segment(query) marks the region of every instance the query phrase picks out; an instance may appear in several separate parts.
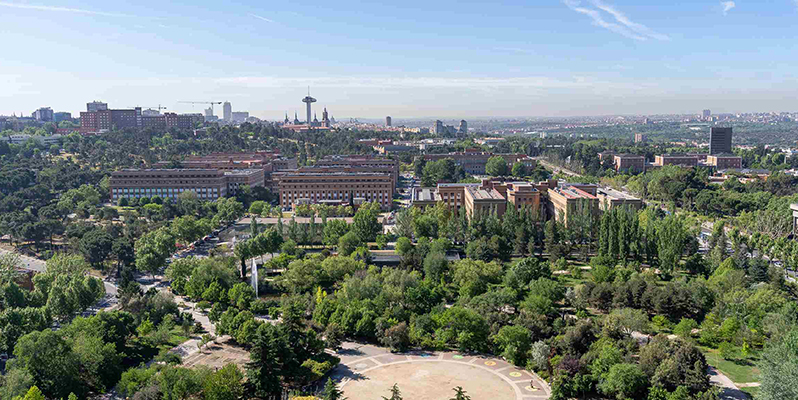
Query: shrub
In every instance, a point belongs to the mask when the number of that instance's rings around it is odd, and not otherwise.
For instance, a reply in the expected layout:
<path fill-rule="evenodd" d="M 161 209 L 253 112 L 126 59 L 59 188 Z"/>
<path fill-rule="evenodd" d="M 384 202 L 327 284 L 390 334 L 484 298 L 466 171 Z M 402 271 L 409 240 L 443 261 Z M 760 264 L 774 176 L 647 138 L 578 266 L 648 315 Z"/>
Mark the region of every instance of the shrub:
<path fill-rule="evenodd" d="M 737 348 L 732 344 L 728 342 L 724 342 L 720 344 L 719 349 L 720 355 L 726 360 L 732 361 L 737 359 L 738 355 Z"/>

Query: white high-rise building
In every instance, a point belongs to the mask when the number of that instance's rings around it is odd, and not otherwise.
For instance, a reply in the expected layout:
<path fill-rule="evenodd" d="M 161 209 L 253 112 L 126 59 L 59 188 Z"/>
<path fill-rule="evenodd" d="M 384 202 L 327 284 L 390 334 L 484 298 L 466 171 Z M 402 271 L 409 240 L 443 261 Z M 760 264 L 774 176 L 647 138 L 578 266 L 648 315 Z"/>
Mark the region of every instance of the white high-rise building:
<path fill-rule="evenodd" d="M 224 121 L 228 122 L 232 122 L 232 107 L 230 102 L 224 102 L 223 105 L 223 117 Z"/>

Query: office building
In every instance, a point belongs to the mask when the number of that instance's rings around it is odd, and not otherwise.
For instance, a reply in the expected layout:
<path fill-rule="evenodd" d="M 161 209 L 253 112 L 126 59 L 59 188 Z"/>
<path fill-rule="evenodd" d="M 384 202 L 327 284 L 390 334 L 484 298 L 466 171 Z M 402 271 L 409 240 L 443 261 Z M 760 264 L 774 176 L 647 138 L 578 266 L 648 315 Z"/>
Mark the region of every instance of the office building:
<path fill-rule="evenodd" d="M 108 110 L 108 104 L 103 102 L 95 101 L 94 101 L 90 103 L 87 103 L 87 112 L 93 112 L 104 111 Z"/>
<path fill-rule="evenodd" d="M 465 135 L 469 132 L 468 131 L 467 121 L 463 120 L 461 120 L 458 129 L 458 134 Z"/>
<path fill-rule="evenodd" d="M 32 117 L 37 121 L 42 122 L 54 122 L 54 115 L 53 110 L 49 107 L 43 107 L 38 109 L 32 113 Z"/>
<path fill-rule="evenodd" d="M 392 181 L 389 175 L 377 173 L 349 173 L 345 172 L 333 173 L 316 173 L 291 172 L 279 176 L 279 198 L 281 207 L 292 207 L 297 204 L 327 204 L 331 205 L 352 204 L 356 205 L 366 202 L 378 202 L 382 209 L 390 209 L 392 202 Z"/>
<path fill-rule="evenodd" d="M 709 120 L 711 117 L 711 110 L 707 109 L 704 109 L 702 113 L 702 118 L 705 120 Z"/>
<path fill-rule="evenodd" d="M 634 136 L 634 142 L 637 144 L 642 144 L 646 142 L 647 140 L 647 136 L 644 134 L 640 133 L 636 133 Z"/>
<path fill-rule="evenodd" d="M 707 158 L 706 165 L 714 167 L 718 170 L 731 169 L 729 168 L 738 169 L 742 169 L 742 158 L 738 156 L 731 154 L 710 154 Z"/>
<path fill-rule="evenodd" d="M 140 107 L 133 109 L 107 109 L 107 104 L 94 102 L 95 103 L 88 103 L 88 109 L 99 108 L 103 108 L 96 111 L 80 112 L 80 129 L 81 133 L 94 133 L 106 131 L 112 129 L 120 129 L 141 127 L 142 121 L 142 111 Z"/>
<path fill-rule="evenodd" d="M 731 127 L 712 127 L 710 131 L 709 154 L 713 154 L 732 153 L 732 137 L 733 135 Z"/>
<path fill-rule="evenodd" d="M 387 127 L 391 127 L 392 125 L 392 118 L 390 116 L 386 116 L 385 121 L 386 128 Z"/>
<path fill-rule="evenodd" d="M 43 145 L 49 146 L 54 145 L 58 145 L 63 137 L 63 135 L 57 133 L 52 135 L 44 136 L 37 136 L 21 133 L 16 133 L 4 137 L 0 137 L 0 140 L 4 140 L 8 141 L 8 143 L 17 145 L 26 143 L 29 140 L 33 140 Z"/>
<path fill-rule="evenodd" d="M 613 189 L 611 188 L 598 188 L 596 196 L 599 200 L 599 208 L 604 211 L 617 207 L 628 207 L 637 210 L 642 209 L 643 203 L 641 199 Z"/>
<path fill-rule="evenodd" d="M 227 101 L 223 103 L 223 120 L 228 123 L 232 122 L 232 107 L 230 102 Z"/>
<path fill-rule="evenodd" d="M 204 116 L 206 119 L 214 117 L 214 111 L 212 107 L 210 107 L 204 110 Z"/>
<path fill-rule="evenodd" d="M 655 156 L 654 166 L 662 166 L 673 165 L 687 167 L 697 167 L 699 162 L 699 156 L 692 154 L 664 154 Z"/>
<path fill-rule="evenodd" d="M 142 116 L 145 117 L 156 117 L 161 115 L 160 110 L 152 109 L 144 109 L 146 110 L 142 110 Z"/>
<path fill-rule="evenodd" d="M 599 214 L 599 200 L 597 196 L 577 186 L 566 186 L 562 187 L 550 188 L 548 191 L 548 197 L 554 208 L 554 213 L 556 221 L 560 222 L 567 226 L 570 222 L 572 223 L 574 216 L 585 214 L 597 218 Z"/>
<path fill-rule="evenodd" d="M 616 172 L 622 172 L 637 173 L 645 171 L 645 157 L 643 156 L 626 154 L 617 154 L 612 157 L 614 164 Z"/>

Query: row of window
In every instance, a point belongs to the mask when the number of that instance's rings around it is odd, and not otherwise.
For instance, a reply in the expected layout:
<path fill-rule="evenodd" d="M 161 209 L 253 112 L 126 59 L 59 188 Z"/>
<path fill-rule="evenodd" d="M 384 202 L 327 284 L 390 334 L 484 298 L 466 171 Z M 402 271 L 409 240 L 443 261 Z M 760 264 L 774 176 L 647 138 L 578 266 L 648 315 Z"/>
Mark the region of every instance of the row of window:
<path fill-rule="evenodd" d="M 111 193 L 118 194 L 138 194 L 136 193 L 145 194 L 177 193 L 185 191 L 192 191 L 196 193 L 218 193 L 220 189 L 216 187 L 210 188 L 204 187 L 206 188 L 113 188 Z"/>

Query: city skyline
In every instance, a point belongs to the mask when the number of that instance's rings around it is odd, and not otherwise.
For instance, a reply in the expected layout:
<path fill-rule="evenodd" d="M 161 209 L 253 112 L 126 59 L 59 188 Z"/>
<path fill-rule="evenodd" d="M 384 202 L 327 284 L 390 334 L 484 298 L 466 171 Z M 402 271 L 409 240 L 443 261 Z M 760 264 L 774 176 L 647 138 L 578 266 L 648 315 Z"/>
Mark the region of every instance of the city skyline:
<path fill-rule="evenodd" d="M 0 114 L 29 114 L 42 106 L 77 114 L 88 100 L 98 98 L 119 108 L 141 105 L 163 104 L 176 113 L 203 112 L 204 107 L 177 103 L 183 100 L 230 101 L 234 108 L 261 118 L 279 120 L 304 106 L 295 99 L 310 86 L 321 107 L 335 108 L 337 115 L 379 119 L 391 114 L 396 120 L 417 118 L 544 117 L 653 114 L 693 114 L 710 107 L 715 114 L 757 111 L 798 111 L 796 74 L 793 70 L 795 34 L 792 22 L 798 13 L 798 4 L 791 0 L 778 0 L 766 8 L 740 2 L 703 2 L 686 6 L 659 2 L 641 5 L 626 1 L 576 0 L 556 1 L 531 6 L 515 1 L 484 5 L 410 2 L 396 5 L 312 2 L 300 9 L 283 3 L 269 8 L 247 2 L 231 7 L 206 2 L 193 6 L 144 1 L 135 7 L 91 1 L 71 6 L 44 0 L 34 3 L 0 1 L 0 18 L 8 53 L 26 55 L 5 60 L 0 70 Z"/>

